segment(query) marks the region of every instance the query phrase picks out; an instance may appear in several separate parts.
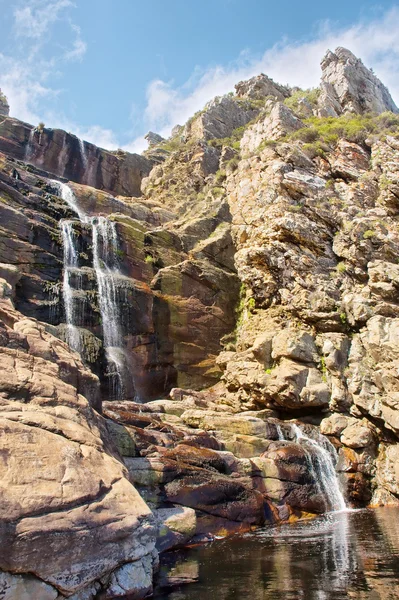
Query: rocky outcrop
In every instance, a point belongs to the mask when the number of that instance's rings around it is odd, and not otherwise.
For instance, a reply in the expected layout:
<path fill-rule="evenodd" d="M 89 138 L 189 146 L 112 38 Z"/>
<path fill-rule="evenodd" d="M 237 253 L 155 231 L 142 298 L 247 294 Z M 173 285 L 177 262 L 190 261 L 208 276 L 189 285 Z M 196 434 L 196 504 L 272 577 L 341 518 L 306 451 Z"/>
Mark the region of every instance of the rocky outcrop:
<path fill-rule="evenodd" d="M 333 52 L 328 51 L 321 63 L 322 70 L 321 93 L 319 100 L 319 116 L 331 116 L 335 117 L 345 112 L 361 113 L 370 112 L 379 114 L 386 111 L 399 112 L 388 90 L 374 74 L 371 70 L 364 66 L 361 60 L 357 58 L 347 49 L 340 47 Z"/>
<path fill-rule="evenodd" d="M 281 101 L 290 95 L 289 90 L 285 87 L 276 83 L 266 75 L 263 73 L 246 81 L 242 81 L 235 85 L 236 94 L 238 98 L 261 99 L 271 97 Z"/>
<path fill-rule="evenodd" d="M 256 106 L 254 107 L 249 100 L 239 100 L 229 95 L 225 96 L 217 97 L 209 103 L 199 115 L 195 117 L 185 126 L 184 135 L 193 139 L 208 140 L 229 137 L 235 129 L 244 126 L 258 114 L 259 110 Z"/>
<path fill-rule="evenodd" d="M 115 581 L 126 580 L 125 571 L 134 572 L 124 590 L 135 598 L 141 598 L 151 590 L 153 565 L 155 558 L 155 528 L 151 512 L 128 480 L 126 471 L 107 431 L 104 420 L 93 408 L 99 408 L 99 381 L 64 342 L 47 333 L 41 324 L 20 314 L 12 307 L 13 280 L 1 279 L 0 319 L 0 351 L 2 368 L 0 378 L 0 421 L 2 454 L 0 536 L 0 593 L 7 598 L 61 598 L 82 593 L 89 600 L 102 589 L 105 597 L 115 597 Z"/>
<path fill-rule="evenodd" d="M 275 103 L 269 114 L 267 114 L 263 119 L 259 119 L 255 124 L 247 128 L 241 140 L 240 146 L 241 150 L 244 154 L 253 152 L 266 140 L 277 140 L 303 127 L 303 123 L 287 106 L 280 102 Z"/>
<path fill-rule="evenodd" d="M 150 131 L 144 136 L 146 140 L 147 140 L 150 147 L 158 144 L 165 140 L 164 139 L 164 138 L 158 134 Z"/>

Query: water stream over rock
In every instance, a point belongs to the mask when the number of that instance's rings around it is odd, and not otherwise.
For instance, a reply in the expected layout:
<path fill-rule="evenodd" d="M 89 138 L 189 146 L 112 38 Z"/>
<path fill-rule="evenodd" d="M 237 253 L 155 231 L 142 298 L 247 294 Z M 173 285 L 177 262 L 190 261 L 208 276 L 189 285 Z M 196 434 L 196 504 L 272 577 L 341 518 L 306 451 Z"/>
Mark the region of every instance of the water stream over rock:
<path fill-rule="evenodd" d="M 346 505 L 344 497 L 340 489 L 338 479 L 333 460 L 333 455 L 336 459 L 336 452 L 332 444 L 326 437 L 321 434 L 317 434 L 317 440 L 310 437 L 296 424 L 291 424 L 292 430 L 295 436 L 295 441 L 305 449 L 308 459 L 309 469 L 318 485 L 320 492 L 324 497 L 329 510 L 336 511 L 346 510 Z"/>
<path fill-rule="evenodd" d="M 107 373 L 110 383 L 110 395 L 112 399 L 121 399 L 124 395 L 125 385 L 130 374 L 123 345 L 118 298 L 117 278 L 121 277 L 118 262 L 118 242 L 115 224 L 104 216 L 88 216 L 78 205 L 76 197 L 70 187 L 63 183 L 53 180 L 52 184 L 62 198 L 79 218 L 80 223 L 87 224 L 91 227 L 92 233 L 93 268 L 95 273 L 97 285 L 99 307 L 103 332 L 104 347 L 107 361 Z M 78 306 L 74 294 L 82 289 L 82 279 L 80 275 L 79 256 L 76 237 L 73 227 L 74 220 L 63 219 L 60 223 L 62 236 L 64 259 L 63 288 L 63 296 L 67 329 L 66 339 L 70 346 L 78 352 L 82 352 L 82 343 L 79 328 L 83 325 L 84 317 L 82 313 L 82 308 Z M 73 274 L 75 286 L 70 283 Z"/>

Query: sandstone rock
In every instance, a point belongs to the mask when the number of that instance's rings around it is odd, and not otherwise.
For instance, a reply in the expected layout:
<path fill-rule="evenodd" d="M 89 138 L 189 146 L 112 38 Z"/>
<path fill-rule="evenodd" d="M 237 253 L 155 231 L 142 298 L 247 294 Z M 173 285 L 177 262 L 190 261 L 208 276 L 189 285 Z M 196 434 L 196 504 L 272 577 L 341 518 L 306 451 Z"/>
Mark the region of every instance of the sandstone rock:
<path fill-rule="evenodd" d="M 208 140 L 216 138 L 225 138 L 230 136 L 234 130 L 245 125 L 250 121 L 258 114 L 259 110 L 251 107 L 250 102 L 246 105 L 239 102 L 233 97 L 228 96 L 217 97 L 206 105 L 201 114 L 185 127 L 185 136 L 189 136 L 195 139 L 201 139 Z"/>
<path fill-rule="evenodd" d="M 327 384 L 323 381 L 321 373 L 317 370 L 284 358 L 277 367 L 272 370 L 268 378 L 267 389 L 267 393 L 274 401 L 278 405 L 288 409 L 296 409 L 313 406 L 316 407 L 323 407 L 328 405 L 330 398 L 330 393 Z"/>
<path fill-rule="evenodd" d="M 121 597 L 124 598 L 127 596 L 133 600 L 139 600 L 149 594 L 152 590 L 152 577 L 153 571 L 152 560 L 152 556 L 149 555 L 135 562 L 125 564 L 112 574 L 106 593 L 99 596 L 105 599 L 109 599 Z"/>
<path fill-rule="evenodd" d="M 152 162 L 141 156 L 124 152 L 119 154 L 109 152 L 87 142 L 80 143 L 79 139 L 74 135 L 58 129 L 44 129 L 41 133 L 30 126 L 14 119 L 8 119 L 0 124 L 0 150 L 11 154 L 17 158 L 28 162 L 43 170 L 62 178 L 68 179 L 100 189 L 104 189 L 116 195 L 121 194 L 128 196 L 140 196 L 141 179 L 149 173 L 152 167 Z"/>
<path fill-rule="evenodd" d="M 300 362 L 311 363 L 317 362 L 318 353 L 315 344 L 314 339 L 308 332 L 299 332 L 295 330 L 286 329 L 280 332 L 273 338 L 272 347 L 272 357 L 274 360 L 278 360 L 283 357 L 289 358 Z"/>
<path fill-rule="evenodd" d="M 151 513 L 131 484 L 107 433 L 103 419 L 90 407 L 89 398 L 95 403 L 94 392 L 99 382 L 65 344 L 44 331 L 44 327 L 32 320 L 24 318 L 10 306 L 9 301 L 1 301 L 0 314 L 9 325 L 2 325 L 0 345 L 2 367 L 0 384 L 1 406 L 2 451 L 6 459 L 3 465 L 2 496 L 0 568 L 4 571 L 33 574 L 42 581 L 15 583 L 34 592 L 34 586 L 42 586 L 43 597 L 54 597 L 52 589 L 70 595 L 92 584 L 103 576 L 126 562 L 144 559 L 154 549 L 155 537 Z"/>
<path fill-rule="evenodd" d="M 144 136 L 145 138 L 148 142 L 150 147 L 158 144 L 165 140 L 164 139 L 164 138 L 158 134 L 150 131 Z"/>
<path fill-rule="evenodd" d="M 185 544 L 195 535 L 197 522 L 195 510 L 182 506 L 184 507 L 163 508 L 155 509 L 154 514 L 158 529 L 157 538 L 157 549 L 161 552 L 176 546 L 181 546 Z"/>
<path fill-rule="evenodd" d="M 275 97 L 279 100 L 282 100 L 289 95 L 289 94 L 286 88 L 276 83 L 266 75 L 263 73 L 246 81 L 242 81 L 235 85 L 236 93 L 238 97 L 258 99 L 265 99 L 269 96 Z"/>
<path fill-rule="evenodd" d="M 370 112 L 381 113 L 385 111 L 399 112 L 387 89 L 369 69 L 347 49 L 339 47 L 334 52 L 328 51 L 321 63 L 322 70 L 321 93 L 319 100 L 319 112 L 321 116 L 337 116 L 344 112 L 352 112 L 359 113 Z"/>
<path fill-rule="evenodd" d="M 237 434 L 254 435 L 261 437 L 267 437 L 267 426 L 263 420 L 252 417 L 241 417 L 238 415 L 225 415 L 210 411 L 188 410 L 181 415 L 182 420 L 188 425 L 192 427 L 199 427 L 206 430 L 220 430 Z"/>
<path fill-rule="evenodd" d="M 303 124 L 285 104 L 278 102 L 272 109 L 270 113 L 253 125 L 247 128 L 240 143 L 241 151 L 249 153 L 255 151 L 262 142 L 269 140 L 276 140 L 304 126 Z"/>
<path fill-rule="evenodd" d="M 4 600 L 14 600 L 18 598 L 18 600 L 55 600 L 58 596 L 57 590 L 53 587 L 30 575 L 23 576 L 15 574 L 0 572 L 0 597 Z"/>
<path fill-rule="evenodd" d="M 345 445 L 351 448 L 363 448 L 369 446 L 373 440 L 373 436 L 372 432 L 369 427 L 365 426 L 358 422 L 345 428 L 341 433 L 341 442 Z"/>
<path fill-rule="evenodd" d="M 376 480 L 378 487 L 383 489 L 386 493 L 391 494 L 395 497 L 399 497 L 399 445 L 396 444 L 388 446 L 383 444 L 380 447 L 379 455 L 377 461 L 377 465 Z"/>
<path fill-rule="evenodd" d="M 356 423 L 356 419 L 340 414 L 335 413 L 322 420 L 320 424 L 320 432 L 324 435 L 328 435 L 339 436 L 348 426 Z"/>

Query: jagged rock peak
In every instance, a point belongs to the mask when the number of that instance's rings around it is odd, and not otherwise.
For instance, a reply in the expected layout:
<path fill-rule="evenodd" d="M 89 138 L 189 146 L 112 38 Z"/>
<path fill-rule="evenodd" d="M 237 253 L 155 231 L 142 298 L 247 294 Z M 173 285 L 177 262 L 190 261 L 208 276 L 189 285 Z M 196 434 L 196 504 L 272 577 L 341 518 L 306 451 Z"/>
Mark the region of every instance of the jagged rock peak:
<path fill-rule="evenodd" d="M 322 74 L 321 85 L 321 92 L 319 100 L 319 116 L 337 116 L 346 112 L 362 113 L 371 112 L 379 114 L 386 111 L 399 112 L 388 90 L 376 76 L 348 49 L 339 47 L 333 52 L 329 50 L 321 61 Z"/>
<path fill-rule="evenodd" d="M 3 116 L 9 116 L 9 112 L 10 108 L 6 96 L 5 96 L 0 87 L 0 115 Z"/>
<path fill-rule="evenodd" d="M 284 98 L 289 96 L 289 91 L 283 86 L 276 83 L 265 74 L 262 73 L 246 81 L 242 81 L 235 85 L 236 93 L 238 97 L 250 98 L 257 99 L 264 98 L 271 95 L 279 100 L 284 100 Z"/>
<path fill-rule="evenodd" d="M 164 138 L 158 134 L 150 131 L 145 135 L 145 139 L 147 140 L 150 147 L 158 144 L 163 141 L 164 141 Z"/>

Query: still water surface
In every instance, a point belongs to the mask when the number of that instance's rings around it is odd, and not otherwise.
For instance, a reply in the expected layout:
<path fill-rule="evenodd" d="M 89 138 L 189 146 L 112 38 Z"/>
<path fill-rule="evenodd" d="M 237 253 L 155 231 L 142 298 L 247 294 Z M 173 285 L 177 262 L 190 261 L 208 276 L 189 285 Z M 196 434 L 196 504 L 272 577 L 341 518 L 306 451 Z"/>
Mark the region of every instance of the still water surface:
<path fill-rule="evenodd" d="M 156 600 L 254 600 L 340 600 L 344 599 L 367 600 L 399 600 L 399 508 L 382 508 L 380 509 L 331 513 L 310 521 L 303 521 L 293 525 L 286 525 L 224 540 L 178 553 L 171 553 L 164 555 L 161 573 L 161 585 L 167 585 L 167 580 L 198 578 L 195 582 L 169 589 L 162 587 L 153 595 Z"/>

